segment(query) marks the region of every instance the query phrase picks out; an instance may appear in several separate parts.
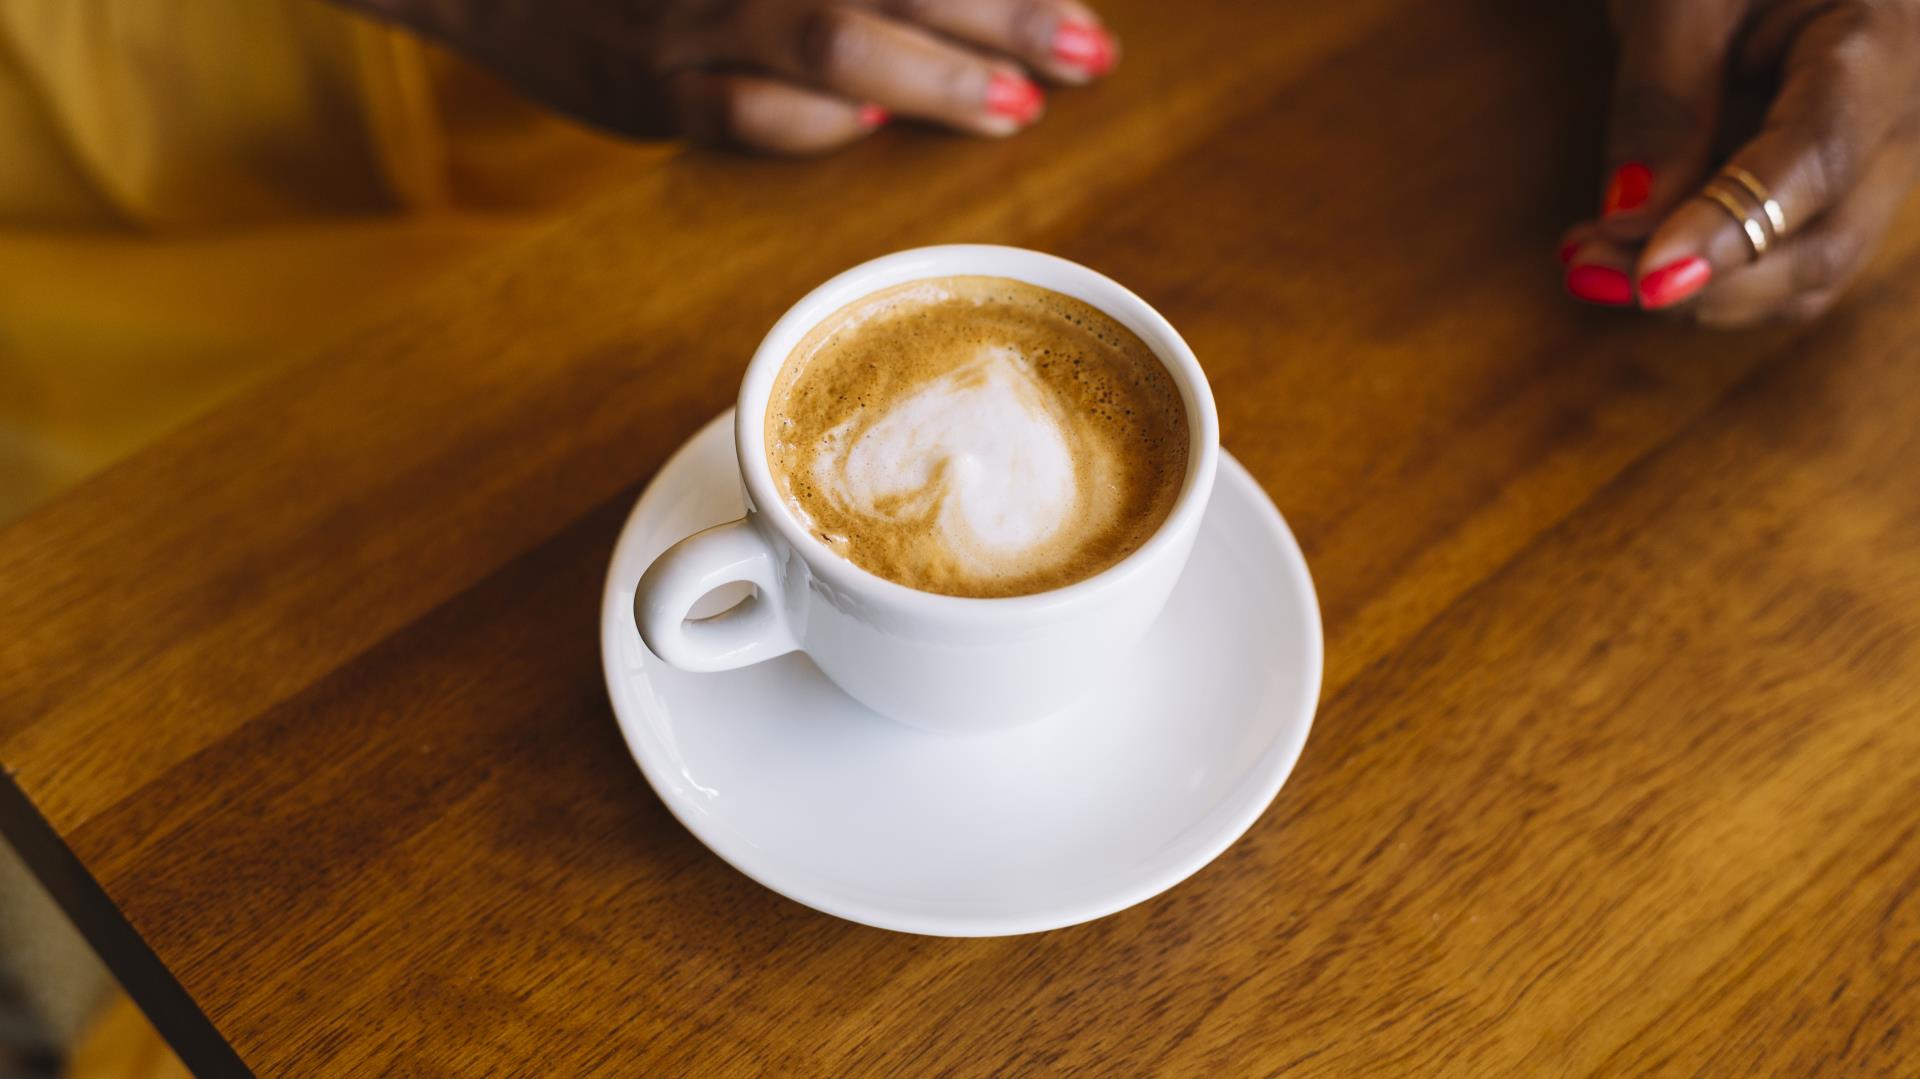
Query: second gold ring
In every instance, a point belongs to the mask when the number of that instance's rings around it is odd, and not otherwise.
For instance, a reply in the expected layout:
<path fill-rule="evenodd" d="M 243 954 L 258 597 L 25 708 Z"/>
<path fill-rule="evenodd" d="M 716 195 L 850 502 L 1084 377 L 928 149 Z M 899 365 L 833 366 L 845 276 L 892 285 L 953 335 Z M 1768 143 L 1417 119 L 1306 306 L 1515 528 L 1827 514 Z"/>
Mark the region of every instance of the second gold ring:
<path fill-rule="evenodd" d="M 1717 177 L 1701 191 L 1700 196 L 1720 206 L 1741 226 L 1750 245 L 1751 261 L 1756 261 L 1763 256 L 1771 245 L 1771 239 L 1765 226 L 1724 184 L 1722 178 Z"/>

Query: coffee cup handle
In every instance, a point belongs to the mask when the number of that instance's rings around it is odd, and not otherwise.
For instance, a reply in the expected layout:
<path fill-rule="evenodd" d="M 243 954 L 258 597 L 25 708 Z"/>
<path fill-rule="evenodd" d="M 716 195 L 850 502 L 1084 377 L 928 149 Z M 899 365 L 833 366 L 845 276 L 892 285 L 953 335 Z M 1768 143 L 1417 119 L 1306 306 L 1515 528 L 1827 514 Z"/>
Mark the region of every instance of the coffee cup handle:
<path fill-rule="evenodd" d="M 691 535 L 661 554 L 642 575 L 635 594 L 635 618 L 643 641 L 656 656 L 680 670 L 703 673 L 730 670 L 781 656 L 799 648 L 780 607 L 780 589 L 774 552 L 747 517 Z M 756 592 L 725 613 L 702 619 L 688 618 L 696 602 L 718 587 L 735 582 L 751 583 Z"/>

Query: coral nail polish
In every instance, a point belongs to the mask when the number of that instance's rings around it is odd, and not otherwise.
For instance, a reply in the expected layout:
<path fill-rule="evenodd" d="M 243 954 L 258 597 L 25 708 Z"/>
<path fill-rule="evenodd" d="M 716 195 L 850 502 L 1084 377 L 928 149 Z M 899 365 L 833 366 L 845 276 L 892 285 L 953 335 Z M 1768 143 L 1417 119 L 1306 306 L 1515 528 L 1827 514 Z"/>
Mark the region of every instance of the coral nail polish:
<path fill-rule="evenodd" d="M 1592 303 L 1610 306 L 1626 306 L 1632 303 L 1632 284 L 1626 273 L 1607 267 L 1588 265 L 1576 265 L 1568 271 L 1565 281 L 1567 290 L 1577 298 Z"/>
<path fill-rule="evenodd" d="M 1690 256 L 1669 263 L 1647 273 L 1640 279 L 1639 292 L 1643 305 L 1650 309 L 1666 308 L 1687 300 L 1698 293 L 1712 280 L 1712 267 L 1703 257 Z"/>
<path fill-rule="evenodd" d="M 1117 52 L 1113 38 L 1103 27 L 1087 22 L 1075 20 L 1063 20 L 1056 27 L 1052 41 L 1052 50 L 1055 58 L 1092 76 L 1100 76 L 1108 73 L 1114 68 Z"/>
<path fill-rule="evenodd" d="M 1044 106 L 1044 95 L 1037 85 L 1024 77 L 1004 72 L 995 72 L 988 85 L 985 104 L 988 111 L 1011 119 L 1023 125 L 1030 123 L 1038 117 Z"/>
<path fill-rule="evenodd" d="M 861 127 L 870 129 L 877 128 L 887 123 L 891 116 L 891 112 L 883 107 L 876 104 L 864 104 L 858 110 L 857 121 Z"/>
<path fill-rule="evenodd" d="M 1604 216 L 1636 210 L 1645 205 L 1651 194 L 1653 176 L 1649 167 L 1637 162 L 1630 162 L 1621 166 L 1614 174 L 1604 199 L 1602 212 Z"/>

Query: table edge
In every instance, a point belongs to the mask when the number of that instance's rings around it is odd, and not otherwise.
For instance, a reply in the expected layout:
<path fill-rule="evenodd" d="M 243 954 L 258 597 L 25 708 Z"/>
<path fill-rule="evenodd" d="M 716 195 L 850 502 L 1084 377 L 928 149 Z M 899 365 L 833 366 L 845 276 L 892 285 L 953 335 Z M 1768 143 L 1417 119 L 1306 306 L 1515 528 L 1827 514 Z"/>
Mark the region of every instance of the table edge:
<path fill-rule="evenodd" d="M 6 839 L 194 1076 L 252 1076 L 251 1072 L 202 1010 L 22 790 L 11 769 L 0 764 L 0 835 Z"/>

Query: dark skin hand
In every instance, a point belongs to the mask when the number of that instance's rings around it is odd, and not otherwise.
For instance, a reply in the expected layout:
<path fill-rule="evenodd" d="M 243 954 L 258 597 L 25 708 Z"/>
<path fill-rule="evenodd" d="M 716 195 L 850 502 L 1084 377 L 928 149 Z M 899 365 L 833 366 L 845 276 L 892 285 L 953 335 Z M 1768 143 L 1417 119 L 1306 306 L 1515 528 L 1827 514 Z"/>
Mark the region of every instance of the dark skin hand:
<path fill-rule="evenodd" d="M 1719 328 L 1812 319 L 1826 312 L 1865 266 L 1920 175 L 1920 0 L 1617 0 L 1611 5 L 1621 44 L 1602 216 L 1571 229 L 1560 248 L 1571 293 L 1590 302 L 1670 312 Z M 1757 262 L 1743 227 L 1726 208 L 1698 197 L 1704 185 L 1727 163 L 1745 170 L 1777 200 L 1785 227 Z M 1758 217 L 1758 201 L 1735 199 Z"/>
<path fill-rule="evenodd" d="M 1045 105 L 1037 78 L 1062 85 L 1082 84 L 1107 73 L 1118 59 L 1116 42 L 1081 0 L 338 0 L 354 8 L 409 26 L 492 68 L 534 98 L 596 126 L 637 137 L 684 134 L 697 140 L 792 156 L 824 153 L 864 137 L 892 117 L 907 117 L 981 136 L 1008 136 L 1037 121 Z"/>

